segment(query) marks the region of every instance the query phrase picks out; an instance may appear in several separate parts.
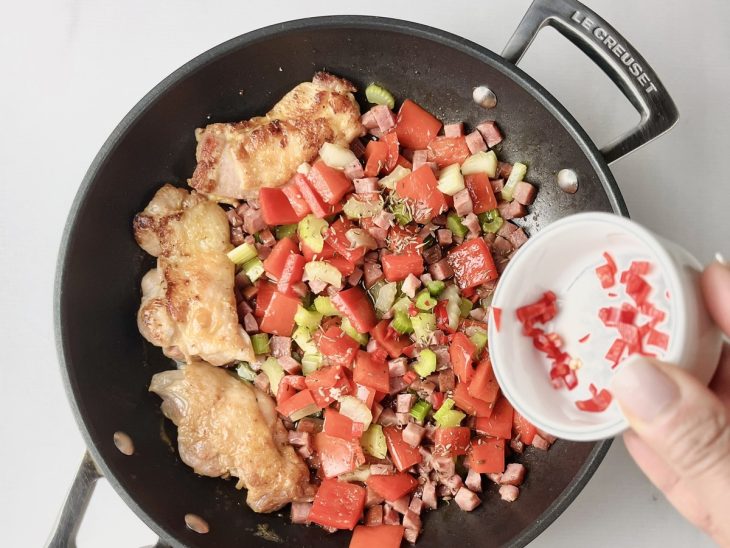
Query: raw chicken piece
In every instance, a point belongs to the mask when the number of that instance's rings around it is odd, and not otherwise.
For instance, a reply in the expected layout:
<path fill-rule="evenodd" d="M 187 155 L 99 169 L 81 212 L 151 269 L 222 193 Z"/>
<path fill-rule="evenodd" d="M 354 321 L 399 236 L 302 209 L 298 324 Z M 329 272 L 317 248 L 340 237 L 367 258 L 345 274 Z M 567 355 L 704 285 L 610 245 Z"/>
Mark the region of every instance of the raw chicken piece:
<path fill-rule="evenodd" d="M 142 300 L 137 319 L 140 332 L 150 342 L 163 348 L 164 354 L 183 362 L 198 357 L 214 365 L 223 365 L 238 360 L 249 361 L 255 359 L 249 337 L 239 324 L 234 293 L 234 265 L 225 254 L 232 248 L 229 238 L 229 224 L 225 213 L 217 204 L 196 193 L 191 193 L 168 184 L 161 188 L 144 211 L 135 217 L 133 225 L 135 237 L 142 248 L 158 258 L 156 268 L 149 271 L 142 280 Z"/>
<path fill-rule="evenodd" d="M 189 184 L 200 192 L 218 197 L 239 199 L 257 197 L 259 187 L 277 187 L 287 182 L 295 173 L 300 164 L 314 160 L 323 142 L 330 142 L 347 147 L 353 139 L 364 134 L 358 105 L 353 95 L 356 88 L 348 81 L 324 72 L 317 72 L 312 81 L 299 84 L 287 94 L 264 116 L 236 123 L 218 123 L 196 130 L 197 145 L 196 156 L 198 163 Z"/>
<path fill-rule="evenodd" d="M 239 478 L 236 488 L 248 488 L 247 503 L 255 512 L 272 512 L 293 501 L 300 502 L 312 500 L 313 489 L 309 482 L 308 468 L 287 441 L 287 432 L 277 415 L 274 401 L 267 395 L 221 368 L 213 367 L 203 362 L 193 361 L 179 370 L 166 371 L 153 376 L 149 390 L 163 398 L 162 412 L 178 426 L 178 448 L 182 460 L 199 474 L 214 477 L 229 475 Z"/>

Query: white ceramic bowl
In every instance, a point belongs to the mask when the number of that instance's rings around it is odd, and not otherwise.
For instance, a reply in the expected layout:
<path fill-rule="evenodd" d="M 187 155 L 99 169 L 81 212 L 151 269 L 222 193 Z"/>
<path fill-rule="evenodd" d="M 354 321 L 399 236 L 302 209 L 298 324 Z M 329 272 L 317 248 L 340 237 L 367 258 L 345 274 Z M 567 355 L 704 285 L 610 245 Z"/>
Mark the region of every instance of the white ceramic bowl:
<path fill-rule="evenodd" d="M 619 306 L 626 299 L 621 283 L 609 290 L 602 289 L 594 269 L 605 262 L 601 254 L 607 250 L 616 260 L 619 272 L 626 269 L 632 260 L 648 260 L 654 267 L 646 278 L 654 289 L 649 300 L 666 311 L 668 317 L 656 328 L 670 335 L 667 351 L 657 351 L 658 357 L 688 370 L 703 382 L 709 382 L 717 366 L 722 343 L 722 334 L 708 316 L 698 283 L 701 264 L 682 248 L 657 236 L 629 219 L 606 213 L 583 213 L 567 217 L 550 225 L 535 235 L 516 253 L 503 273 L 493 298 L 492 309 L 501 309 L 501 325 L 498 331 L 492 317 L 489 322 L 489 348 L 495 374 L 505 396 L 517 411 L 539 428 L 560 438 L 578 441 L 589 441 L 613 437 L 629 426 L 615 401 L 602 413 L 589 413 L 578 410 L 574 401 L 591 398 L 588 387 L 591 382 L 599 388 L 607 388 L 614 371 L 604 357 L 613 337 L 598 319 L 598 308 L 606 306 Z M 550 366 L 547 358 L 535 349 L 531 339 L 522 334 L 522 325 L 516 318 L 515 309 L 539 299 L 546 290 L 551 290 L 558 296 L 558 314 L 549 327 L 563 337 L 568 353 L 580 359 L 583 365 L 577 372 L 579 384 L 574 390 L 552 388 L 548 374 Z M 578 340 L 589 333 L 592 337 L 582 343 Z M 608 292 L 616 292 L 616 297 L 607 297 Z M 618 368 L 631 363 L 622 362 Z"/>

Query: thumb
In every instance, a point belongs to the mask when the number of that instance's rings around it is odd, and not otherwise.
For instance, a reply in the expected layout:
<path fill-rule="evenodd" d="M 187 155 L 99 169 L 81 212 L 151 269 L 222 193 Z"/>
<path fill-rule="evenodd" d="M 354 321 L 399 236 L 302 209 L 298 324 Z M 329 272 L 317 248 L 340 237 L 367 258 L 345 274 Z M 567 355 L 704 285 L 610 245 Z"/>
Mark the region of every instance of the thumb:
<path fill-rule="evenodd" d="M 661 462 L 671 470 L 674 481 L 656 484 L 683 514 L 718 540 L 730 543 L 730 533 L 726 512 L 730 490 L 730 421 L 727 410 L 716 395 L 686 372 L 675 366 L 644 358 L 634 358 L 624 362 L 612 381 L 611 388 L 636 435 Z M 646 470 L 650 478 L 655 471 Z"/>

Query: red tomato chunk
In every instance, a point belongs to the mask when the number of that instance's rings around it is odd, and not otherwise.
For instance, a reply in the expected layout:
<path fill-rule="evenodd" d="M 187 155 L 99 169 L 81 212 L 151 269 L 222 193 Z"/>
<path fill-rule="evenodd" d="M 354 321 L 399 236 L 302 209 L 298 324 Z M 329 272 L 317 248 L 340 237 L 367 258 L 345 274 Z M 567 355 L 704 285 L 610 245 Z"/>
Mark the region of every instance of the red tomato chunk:
<path fill-rule="evenodd" d="M 418 449 L 412 447 L 403 440 L 401 431 L 396 426 L 388 426 L 383 429 L 385 435 L 388 452 L 392 460 L 398 471 L 402 472 L 422 461 L 422 456 Z"/>
<path fill-rule="evenodd" d="M 454 272 L 458 286 L 462 290 L 481 285 L 497 278 L 498 274 L 490 251 L 485 241 L 480 238 L 474 238 L 463 243 L 452 249 L 447 256 L 448 262 Z"/>
<path fill-rule="evenodd" d="M 362 515 L 367 491 L 363 487 L 333 479 L 327 479 L 322 482 L 316 495 L 309 516 L 309 520 L 322 526 L 340 529 L 353 529 Z"/>
<path fill-rule="evenodd" d="M 298 222 L 303 217 L 296 213 L 285 193 L 280 188 L 268 188 L 264 187 L 259 190 L 259 198 L 262 215 L 266 224 L 271 226 L 278 225 L 290 224 Z"/>
<path fill-rule="evenodd" d="M 394 501 L 414 491 L 418 485 L 418 481 L 410 474 L 405 472 L 400 472 L 396 474 L 386 475 L 370 475 L 366 482 L 367 486 L 373 490 L 387 501 Z"/>
<path fill-rule="evenodd" d="M 480 473 L 500 473 L 504 472 L 505 466 L 505 441 L 502 439 L 483 438 L 473 442 L 468 456 L 469 466 L 470 469 Z"/>
<path fill-rule="evenodd" d="M 368 526 L 358 525 L 355 529 L 350 543 L 348 548 L 399 548 L 403 539 L 404 527 L 400 525 L 396 525 L 380 524 L 382 525 Z"/>
<path fill-rule="evenodd" d="M 275 291 L 272 295 L 265 312 L 259 327 L 262 332 L 288 337 L 291 336 L 295 326 L 294 317 L 300 304 L 300 299 Z"/>
<path fill-rule="evenodd" d="M 326 203 L 332 205 L 338 204 L 347 192 L 351 190 L 352 184 L 342 171 L 327 166 L 322 160 L 318 160 L 313 165 L 308 175 L 309 180 L 313 188 Z"/>
<path fill-rule="evenodd" d="M 358 332 L 363 333 L 369 332 L 376 325 L 377 321 L 372 302 L 365 292 L 359 287 L 354 287 L 349 289 L 342 291 L 331 297 L 331 301 L 334 307 L 349 320 L 352 325 Z"/>
<path fill-rule="evenodd" d="M 410 99 L 406 99 L 403 103 L 398 113 L 395 129 L 399 142 L 403 147 L 415 150 L 424 149 L 438 133 L 443 124 L 436 118 Z"/>
<path fill-rule="evenodd" d="M 424 271 L 423 258 L 419 255 L 393 255 L 385 255 L 382 259 L 382 265 L 385 278 L 388 282 L 401 281 L 408 277 L 409 273 L 419 277 Z"/>

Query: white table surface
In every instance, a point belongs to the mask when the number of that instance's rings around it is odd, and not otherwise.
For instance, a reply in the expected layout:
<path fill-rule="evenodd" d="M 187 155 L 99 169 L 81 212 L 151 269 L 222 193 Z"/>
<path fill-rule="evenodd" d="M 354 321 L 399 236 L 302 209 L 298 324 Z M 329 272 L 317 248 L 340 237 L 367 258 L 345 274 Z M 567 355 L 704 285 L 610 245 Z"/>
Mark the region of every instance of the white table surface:
<path fill-rule="evenodd" d="M 529 4 L 529 0 L 493 0 L 448 2 L 423 0 L 419 3 L 372 0 L 349 7 L 340 2 L 156 1 L 46 0 L 4 3 L 0 36 L 0 162 L 3 194 L 0 204 L 0 291 L 2 306 L 0 335 L 5 358 L 0 371 L 0 546 L 39 546 L 44 542 L 85 448 L 63 391 L 54 345 L 51 304 L 55 259 L 65 217 L 77 188 L 93 156 L 120 119 L 159 80 L 192 57 L 229 38 L 267 24 L 307 16 L 340 13 L 347 10 L 411 19 L 456 33 L 499 52 Z M 727 100 L 730 95 L 730 32 L 730 3 L 723 1 L 591 0 L 587 3 L 620 30 L 651 63 L 678 103 L 682 118 L 672 132 L 612 167 L 634 218 L 692 250 L 704 262 L 719 250 L 730 256 L 730 190 L 725 165 L 730 147 Z M 573 504 L 532 546 L 555 547 L 566 545 L 697 547 L 710 545 L 709 540 L 683 521 L 633 465 L 620 441 L 616 442 L 593 479 Z M 576 49 L 550 29 L 541 33 L 521 65 L 564 103 L 600 145 L 629 126 L 637 119 L 627 102 Z M 105 481 L 100 483 L 80 533 L 79 546 L 132 547 L 153 543 L 154 535 L 118 498 Z"/>

